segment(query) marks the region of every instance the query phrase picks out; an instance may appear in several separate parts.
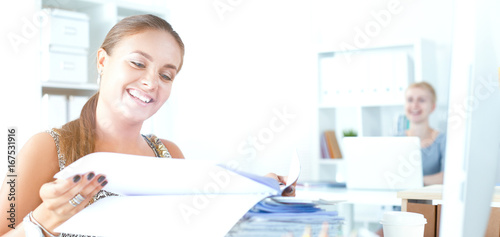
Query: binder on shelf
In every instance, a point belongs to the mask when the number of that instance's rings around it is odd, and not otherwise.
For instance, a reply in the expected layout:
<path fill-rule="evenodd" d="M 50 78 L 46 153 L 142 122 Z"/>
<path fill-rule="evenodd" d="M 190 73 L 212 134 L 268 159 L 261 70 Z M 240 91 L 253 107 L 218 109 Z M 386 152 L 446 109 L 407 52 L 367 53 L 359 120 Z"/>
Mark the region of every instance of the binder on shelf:
<path fill-rule="evenodd" d="M 79 118 L 80 116 L 81 111 L 86 102 L 88 101 L 89 97 L 85 96 L 77 96 L 71 95 L 70 97 L 69 95 L 68 106 L 68 114 L 69 118 L 68 121 L 71 121 Z"/>
<path fill-rule="evenodd" d="M 321 150 L 321 158 L 326 159 L 326 158 L 330 158 L 330 154 L 328 150 L 326 139 L 324 135 L 325 134 L 322 134 L 320 140 L 321 144 L 320 142 Z"/>
<path fill-rule="evenodd" d="M 60 127 L 64 124 L 68 122 L 67 117 L 67 101 L 65 95 L 55 95 L 45 94 L 42 98 L 42 123 L 44 128 L 48 129 L 56 127 Z"/>
<path fill-rule="evenodd" d="M 407 53 L 401 53 L 397 54 L 392 54 L 392 65 L 394 65 L 393 70 L 393 80 L 391 84 L 394 88 L 395 94 L 397 96 L 404 95 L 405 91 L 409 84 L 415 80 L 413 73 L 411 69 L 411 61 Z"/>
<path fill-rule="evenodd" d="M 332 64 L 334 63 L 334 59 L 331 57 L 324 57 L 319 60 L 319 67 L 321 68 L 319 77 L 321 78 L 320 83 L 321 87 L 320 96 L 322 103 L 327 103 L 335 100 L 337 94 L 340 93 L 339 86 L 337 86 L 337 82 L 335 80 L 335 73 L 333 69 Z"/>
<path fill-rule="evenodd" d="M 342 156 L 337 139 L 334 130 L 328 130 L 324 132 L 324 136 L 326 141 L 327 146 L 329 155 L 329 158 L 333 158 L 334 159 L 338 158 L 342 158 Z"/>

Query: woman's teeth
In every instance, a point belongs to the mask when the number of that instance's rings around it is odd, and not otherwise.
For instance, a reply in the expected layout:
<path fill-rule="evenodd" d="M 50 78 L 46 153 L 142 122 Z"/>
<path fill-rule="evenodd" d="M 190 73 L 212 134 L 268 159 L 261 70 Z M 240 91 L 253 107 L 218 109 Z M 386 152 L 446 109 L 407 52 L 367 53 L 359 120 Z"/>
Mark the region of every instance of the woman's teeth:
<path fill-rule="evenodd" d="M 146 98 L 148 97 L 144 96 L 139 92 L 135 90 L 129 90 L 129 94 L 130 94 L 134 97 L 146 103 L 149 103 L 153 100 L 150 98 Z"/>

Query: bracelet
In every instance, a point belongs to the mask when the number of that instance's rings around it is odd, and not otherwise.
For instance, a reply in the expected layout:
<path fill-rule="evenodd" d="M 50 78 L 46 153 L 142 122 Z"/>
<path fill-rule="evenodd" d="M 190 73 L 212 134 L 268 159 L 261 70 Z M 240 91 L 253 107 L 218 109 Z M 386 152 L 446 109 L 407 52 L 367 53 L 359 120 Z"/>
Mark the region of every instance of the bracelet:
<path fill-rule="evenodd" d="M 24 230 L 25 234 L 26 237 L 45 237 L 40 227 L 33 223 L 30 219 L 29 214 L 25 216 L 22 223 L 23 223 Z"/>
<path fill-rule="evenodd" d="M 60 235 L 54 235 L 51 233 L 46 229 L 39 223 L 36 220 L 33 216 L 33 211 L 31 211 L 28 215 L 31 222 L 33 222 L 35 224 L 51 237 L 60 237 Z"/>

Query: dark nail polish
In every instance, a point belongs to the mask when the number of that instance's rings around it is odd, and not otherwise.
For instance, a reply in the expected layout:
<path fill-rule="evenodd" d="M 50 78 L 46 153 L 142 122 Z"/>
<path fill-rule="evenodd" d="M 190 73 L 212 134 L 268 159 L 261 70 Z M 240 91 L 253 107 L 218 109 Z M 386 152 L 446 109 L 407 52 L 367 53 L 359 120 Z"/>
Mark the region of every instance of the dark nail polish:
<path fill-rule="evenodd" d="M 101 183 L 105 178 L 105 176 L 101 176 L 98 178 L 98 182 Z"/>
<path fill-rule="evenodd" d="M 74 183 L 77 183 L 81 178 L 81 176 L 79 175 L 75 175 L 73 178 Z"/>
<path fill-rule="evenodd" d="M 87 177 L 88 180 L 90 180 L 96 175 L 92 172 L 88 174 Z"/>
<path fill-rule="evenodd" d="M 293 193 L 294 189 L 294 187 L 292 186 L 287 187 L 284 191 L 284 192 L 288 194 L 289 194 Z"/>
<path fill-rule="evenodd" d="M 109 182 L 105 181 L 102 183 L 101 184 L 102 188 L 103 187 Z"/>

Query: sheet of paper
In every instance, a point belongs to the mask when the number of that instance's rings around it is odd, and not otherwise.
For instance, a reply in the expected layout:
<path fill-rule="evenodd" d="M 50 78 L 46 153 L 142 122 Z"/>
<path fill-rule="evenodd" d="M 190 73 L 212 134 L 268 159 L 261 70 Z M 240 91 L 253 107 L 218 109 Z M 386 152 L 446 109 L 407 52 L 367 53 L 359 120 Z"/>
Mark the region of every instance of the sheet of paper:
<path fill-rule="evenodd" d="M 133 196 L 107 197 L 86 208 L 58 227 L 55 231 L 65 233 L 74 233 L 107 237 L 122 236 L 224 236 L 250 208 L 267 195 L 261 194 L 256 195 L 179 195 L 157 196 Z"/>
<path fill-rule="evenodd" d="M 281 188 L 282 193 L 286 188 L 290 186 L 298 180 L 300 173 L 300 161 L 298 157 L 297 151 L 296 150 L 293 154 L 293 156 L 290 165 L 288 176 L 286 181 L 286 185 L 281 187 Z"/>
<path fill-rule="evenodd" d="M 279 188 L 276 182 L 269 178 L 255 175 L 246 177 L 235 172 L 209 162 L 203 162 L 199 160 L 192 161 L 181 159 L 161 159 L 153 157 L 138 156 L 114 153 L 99 152 L 90 154 L 78 160 L 65 168 L 54 176 L 56 178 L 68 178 L 78 174 L 83 174 L 92 170 L 97 174 L 102 174 L 106 175 L 108 182 L 106 190 L 118 194 L 131 196 L 140 195 L 196 194 L 202 193 L 217 194 L 234 194 L 265 193 L 269 195 L 277 195 Z M 276 186 L 271 186 L 274 182 Z"/>

